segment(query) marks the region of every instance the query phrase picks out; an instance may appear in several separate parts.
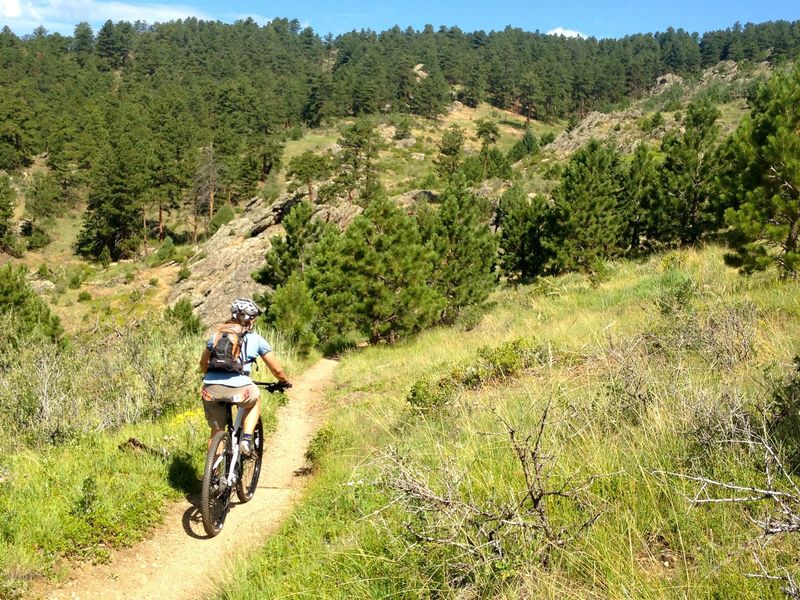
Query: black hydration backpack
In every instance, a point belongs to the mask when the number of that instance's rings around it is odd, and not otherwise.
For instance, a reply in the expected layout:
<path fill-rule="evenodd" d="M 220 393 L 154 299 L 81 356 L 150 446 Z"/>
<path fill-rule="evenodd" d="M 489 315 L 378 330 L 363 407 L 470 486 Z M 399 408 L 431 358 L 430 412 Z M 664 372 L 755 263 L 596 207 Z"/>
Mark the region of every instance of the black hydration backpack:
<path fill-rule="evenodd" d="M 246 331 L 242 326 L 235 323 L 226 323 L 217 327 L 213 337 L 211 353 L 208 366 L 209 370 L 243 373 L 245 361 L 244 350 L 244 342 Z"/>

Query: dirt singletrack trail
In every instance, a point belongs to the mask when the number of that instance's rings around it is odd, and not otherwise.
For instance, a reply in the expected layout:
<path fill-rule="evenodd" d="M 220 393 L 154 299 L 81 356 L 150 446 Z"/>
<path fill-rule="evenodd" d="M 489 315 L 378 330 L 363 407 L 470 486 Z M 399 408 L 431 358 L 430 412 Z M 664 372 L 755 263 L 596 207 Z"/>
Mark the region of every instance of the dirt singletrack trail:
<path fill-rule="evenodd" d="M 293 389 L 288 390 L 289 403 L 278 410 L 278 428 L 267 440 L 258 487 L 252 500 L 246 504 L 238 504 L 235 497 L 223 530 L 217 537 L 208 539 L 203 528 L 198 506 L 186 501 L 171 506 L 164 519 L 164 523 L 153 531 L 149 538 L 132 547 L 113 552 L 109 563 L 101 565 L 77 565 L 69 578 L 54 589 L 40 589 L 37 597 L 62 600 L 115 599 L 200 599 L 212 591 L 217 577 L 227 571 L 226 566 L 231 560 L 260 545 L 277 529 L 301 495 L 307 478 L 302 475 L 308 443 L 320 424 L 321 410 L 325 390 L 331 383 L 336 361 L 322 359 L 294 381 Z"/>

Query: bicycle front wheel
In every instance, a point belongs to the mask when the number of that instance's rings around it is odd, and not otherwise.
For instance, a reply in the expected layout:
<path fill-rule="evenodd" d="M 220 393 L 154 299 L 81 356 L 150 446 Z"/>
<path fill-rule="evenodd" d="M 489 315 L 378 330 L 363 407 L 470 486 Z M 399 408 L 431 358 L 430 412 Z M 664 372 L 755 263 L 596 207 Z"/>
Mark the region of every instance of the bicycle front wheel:
<path fill-rule="evenodd" d="M 215 537 L 221 530 L 228 512 L 231 490 L 226 482 L 226 478 L 231 458 L 230 444 L 227 432 L 221 431 L 215 434 L 208 450 L 204 472 L 201 499 L 201 511 L 204 528 L 209 537 Z"/>
<path fill-rule="evenodd" d="M 241 469 L 240 476 L 237 482 L 237 495 L 241 503 L 246 503 L 254 496 L 260 474 L 263 455 L 263 443 L 264 439 L 262 422 L 260 417 L 253 434 L 254 451 L 252 457 L 241 457 L 240 465 Z"/>

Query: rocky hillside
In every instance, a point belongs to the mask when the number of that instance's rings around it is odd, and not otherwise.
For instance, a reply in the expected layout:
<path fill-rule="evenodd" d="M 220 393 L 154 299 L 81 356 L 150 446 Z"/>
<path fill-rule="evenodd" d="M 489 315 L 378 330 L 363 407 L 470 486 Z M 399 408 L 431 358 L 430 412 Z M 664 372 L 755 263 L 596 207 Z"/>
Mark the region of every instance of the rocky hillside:
<path fill-rule="evenodd" d="M 767 74 L 771 67 L 763 63 L 750 70 L 742 70 L 738 64 L 732 61 L 724 61 L 704 71 L 697 80 L 687 80 L 675 74 L 667 74 L 659 78 L 647 96 L 634 102 L 627 108 L 607 113 L 591 112 L 575 126 L 561 134 L 548 148 L 560 159 L 566 158 L 592 138 L 612 141 L 621 151 L 630 152 L 642 140 L 657 144 L 669 130 L 680 126 L 681 114 L 686 105 L 694 99 L 705 96 L 725 102 L 720 123 L 724 133 L 731 133 L 746 110 L 746 95 L 754 80 Z M 661 113 L 661 122 L 652 120 L 654 113 Z"/>
<path fill-rule="evenodd" d="M 199 318 L 207 325 L 228 317 L 228 308 L 232 299 L 245 296 L 251 297 L 266 290 L 266 286 L 256 283 L 250 275 L 263 264 L 265 255 L 270 248 L 272 237 L 283 233 L 282 220 L 301 198 L 285 194 L 270 204 L 259 198 L 252 199 L 234 220 L 220 228 L 202 247 L 189 264 L 191 275 L 173 286 L 169 299 L 171 305 L 183 298 L 189 298 Z M 341 203 L 336 206 L 321 205 L 316 207 L 315 218 L 335 223 L 344 228 L 361 209 L 354 204 Z"/>

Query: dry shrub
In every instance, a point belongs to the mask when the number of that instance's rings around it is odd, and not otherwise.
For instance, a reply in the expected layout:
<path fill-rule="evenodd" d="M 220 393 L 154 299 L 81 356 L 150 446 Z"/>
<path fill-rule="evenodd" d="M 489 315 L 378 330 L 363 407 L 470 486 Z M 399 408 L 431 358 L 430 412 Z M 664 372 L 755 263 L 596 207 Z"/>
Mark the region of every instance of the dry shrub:
<path fill-rule="evenodd" d="M 476 474 L 450 460 L 431 466 L 416 463 L 391 449 L 383 453 L 381 484 L 390 499 L 388 506 L 400 506 L 406 514 L 407 551 L 420 547 L 431 569 L 444 571 L 449 585 L 456 587 L 478 584 L 483 588 L 498 579 L 514 576 L 532 564 L 549 567 L 555 551 L 565 548 L 595 522 L 600 514 L 590 514 L 587 492 L 594 478 L 579 480 L 554 475 L 556 458 L 543 450 L 543 435 L 548 415 L 549 405 L 532 431 L 522 431 L 495 413 L 502 426 L 501 435 L 506 449 L 515 459 L 516 471 L 514 482 L 501 489 L 476 491 L 472 480 Z"/>

